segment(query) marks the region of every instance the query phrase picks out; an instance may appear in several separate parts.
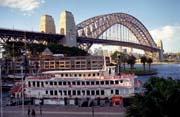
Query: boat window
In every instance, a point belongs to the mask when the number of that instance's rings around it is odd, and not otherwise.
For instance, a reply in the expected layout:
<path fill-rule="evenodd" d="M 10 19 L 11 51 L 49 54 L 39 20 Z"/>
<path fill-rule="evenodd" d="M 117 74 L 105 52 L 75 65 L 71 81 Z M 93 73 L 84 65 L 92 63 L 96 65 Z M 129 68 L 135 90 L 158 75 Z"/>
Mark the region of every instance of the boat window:
<path fill-rule="evenodd" d="M 86 75 L 87 74 L 83 74 L 84 78 Z"/>
<path fill-rule="evenodd" d="M 44 82 L 41 82 L 41 87 L 44 87 Z"/>
<path fill-rule="evenodd" d="M 95 94 L 94 90 L 91 90 L 91 95 L 95 95 Z"/>
<path fill-rule="evenodd" d="M 28 87 L 31 87 L 31 83 L 32 82 L 28 81 Z"/>
<path fill-rule="evenodd" d="M 85 85 L 85 83 L 86 82 L 82 81 L 82 85 Z"/>
<path fill-rule="evenodd" d="M 104 85 L 104 81 L 101 81 L 101 85 Z"/>
<path fill-rule="evenodd" d="M 68 85 L 71 85 L 71 83 L 72 82 L 68 81 Z"/>
<path fill-rule="evenodd" d="M 50 81 L 50 85 L 53 85 L 53 83 L 54 82 Z"/>
<path fill-rule="evenodd" d="M 99 90 L 96 90 L 96 95 L 99 95 Z"/>
<path fill-rule="evenodd" d="M 66 90 L 63 91 L 65 96 L 66 94 L 67 96 L 67 91 Z"/>
<path fill-rule="evenodd" d="M 119 84 L 119 81 L 117 80 L 116 79 L 115 84 Z"/>
<path fill-rule="evenodd" d="M 91 85 L 94 85 L 94 81 L 91 81 Z"/>
<path fill-rule="evenodd" d="M 48 94 L 48 91 L 46 89 L 46 94 Z"/>
<path fill-rule="evenodd" d="M 53 91 L 51 89 L 50 91 L 50 95 L 53 95 Z"/>
<path fill-rule="evenodd" d="M 63 81 L 63 85 L 66 85 L 66 81 Z"/>
<path fill-rule="evenodd" d="M 85 95 L 85 90 L 82 90 L 82 95 Z"/>
<path fill-rule="evenodd" d="M 99 85 L 99 81 L 96 81 L 96 85 Z"/>
<path fill-rule="evenodd" d="M 115 91 L 116 96 L 117 95 L 119 95 L 119 90 L 117 88 Z"/>
<path fill-rule="evenodd" d="M 73 91 L 73 95 L 76 95 L 76 91 L 74 89 Z"/>
<path fill-rule="evenodd" d="M 39 81 L 37 81 L 37 87 L 40 87 Z"/>
<path fill-rule="evenodd" d="M 79 74 L 79 77 L 81 77 L 81 74 Z"/>
<path fill-rule="evenodd" d="M 88 89 L 87 91 L 87 95 L 90 95 L 90 91 Z"/>
<path fill-rule="evenodd" d="M 92 74 L 88 74 L 89 78 L 91 75 Z"/>
<path fill-rule="evenodd" d="M 109 81 L 105 81 L 106 85 L 109 85 Z"/>
<path fill-rule="evenodd" d="M 114 83 L 114 81 L 110 81 L 110 84 L 113 85 Z"/>
<path fill-rule="evenodd" d="M 60 95 L 62 95 L 62 91 L 60 89 L 59 91 Z"/>
<path fill-rule="evenodd" d="M 54 95 L 57 95 L 57 90 L 55 90 Z"/>
<path fill-rule="evenodd" d="M 54 82 L 54 85 L 57 85 L 57 82 Z"/>
<path fill-rule="evenodd" d="M 88 81 L 86 81 L 86 85 L 90 85 L 90 82 Z"/>
<path fill-rule="evenodd" d="M 93 76 L 95 76 L 95 73 L 93 73 Z"/>
<path fill-rule="evenodd" d="M 71 96 L 71 90 L 68 90 L 68 95 Z"/>
<path fill-rule="evenodd" d="M 123 83 L 123 80 L 120 80 L 120 83 Z"/>
<path fill-rule="evenodd" d="M 35 87 L 35 81 L 33 81 L 33 87 Z"/>
<path fill-rule="evenodd" d="M 62 85 L 62 83 L 63 82 L 59 81 L 59 85 Z"/>
<path fill-rule="evenodd" d="M 78 90 L 77 93 L 77 95 L 81 95 L 80 92 L 80 90 Z"/>
<path fill-rule="evenodd" d="M 80 85 L 80 81 L 77 81 L 77 85 Z"/>
<path fill-rule="evenodd" d="M 65 76 L 63 75 L 65 74 L 61 74 L 61 77 Z"/>
<path fill-rule="evenodd" d="M 74 81 L 71 83 L 74 85 L 76 85 L 76 82 Z"/>
<path fill-rule="evenodd" d="M 97 73 L 97 76 L 99 76 L 99 73 Z"/>
<path fill-rule="evenodd" d="M 68 77 L 68 74 L 65 74 L 66 77 Z"/>
<path fill-rule="evenodd" d="M 75 77 L 77 77 L 77 74 L 74 74 Z"/>
<path fill-rule="evenodd" d="M 114 92 L 114 90 L 111 90 L 111 94 L 115 93 Z"/>
<path fill-rule="evenodd" d="M 104 90 L 101 90 L 101 95 L 104 95 Z"/>
<path fill-rule="evenodd" d="M 47 85 L 48 83 L 46 80 L 45 84 Z"/>

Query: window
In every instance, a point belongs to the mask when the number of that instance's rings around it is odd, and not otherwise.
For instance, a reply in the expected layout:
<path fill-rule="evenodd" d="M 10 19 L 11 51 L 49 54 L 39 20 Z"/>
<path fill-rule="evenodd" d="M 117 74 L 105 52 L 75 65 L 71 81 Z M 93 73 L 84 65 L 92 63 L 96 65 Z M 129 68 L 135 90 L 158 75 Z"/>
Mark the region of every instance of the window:
<path fill-rule="evenodd" d="M 45 84 L 47 85 L 48 83 L 46 80 Z"/>
<path fill-rule="evenodd" d="M 73 95 L 76 95 L 76 91 L 74 89 L 73 91 Z"/>
<path fill-rule="evenodd" d="M 91 85 L 94 85 L 94 81 L 91 81 Z"/>
<path fill-rule="evenodd" d="M 76 85 L 76 82 L 74 81 L 71 83 L 74 85 Z"/>
<path fill-rule="evenodd" d="M 113 85 L 114 83 L 114 81 L 110 81 L 110 84 Z"/>
<path fill-rule="evenodd" d="M 41 87 L 44 87 L 44 82 L 41 82 Z"/>
<path fill-rule="evenodd" d="M 50 91 L 50 95 L 53 95 L 53 91 L 51 89 Z"/>
<path fill-rule="evenodd" d="M 77 85 L 80 85 L 80 81 L 77 81 Z"/>
<path fill-rule="evenodd" d="M 95 73 L 93 73 L 93 76 L 95 76 Z"/>
<path fill-rule="evenodd" d="M 96 95 L 99 95 L 99 90 L 96 90 Z"/>
<path fill-rule="evenodd" d="M 106 85 L 109 85 L 109 81 L 105 81 Z"/>
<path fill-rule="evenodd" d="M 70 96 L 71 95 L 71 91 L 69 89 L 68 91 L 68 95 Z"/>
<path fill-rule="evenodd" d="M 53 83 L 54 82 L 50 81 L 50 85 L 53 85 Z"/>
<path fill-rule="evenodd" d="M 115 92 L 116 95 L 119 95 L 119 90 L 116 89 Z"/>
<path fill-rule="evenodd" d="M 57 82 L 54 82 L 54 85 L 57 85 Z"/>
<path fill-rule="evenodd" d="M 59 81 L 59 85 L 62 85 L 62 83 L 63 82 Z"/>
<path fill-rule="evenodd" d="M 123 80 L 120 80 L 120 83 L 123 83 Z"/>
<path fill-rule="evenodd" d="M 31 87 L 31 82 L 29 80 L 28 85 L 28 87 Z"/>
<path fill-rule="evenodd" d="M 104 85 L 104 81 L 101 81 L 101 85 Z"/>
<path fill-rule="evenodd" d="M 119 84 L 119 81 L 115 81 L 115 84 Z"/>
<path fill-rule="evenodd" d="M 90 95 L 90 91 L 88 89 L 87 91 L 87 95 Z"/>
<path fill-rule="evenodd" d="M 33 81 L 33 87 L 35 87 L 35 81 Z"/>
<path fill-rule="evenodd" d="M 86 85 L 90 85 L 90 82 L 88 81 L 86 81 Z"/>
<path fill-rule="evenodd" d="M 66 81 L 63 81 L 63 85 L 66 85 Z"/>
<path fill-rule="evenodd" d="M 68 85 L 71 85 L 71 83 L 72 82 L 68 81 Z"/>
<path fill-rule="evenodd" d="M 66 77 L 68 77 L 68 74 L 65 74 Z"/>
<path fill-rule="evenodd" d="M 37 87 L 40 87 L 40 84 L 38 80 L 37 83 Z"/>
<path fill-rule="evenodd" d="M 46 94 L 48 94 L 48 91 L 46 89 Z"/>
<path fill-rule="evenodd" d="M 65 74 L 61 74 L 61 77 L 65 76 L 63 75 Z"/>
<path fill-rule="evenodd" d="M 60 89 L 59 91 L 60 95 L 62 95 L 62 91 Z"/>
<path fill-rule="evenodd" d="M 91 90 L 91 95 L 95 95 L 95 91 L 93 90 Z"/>
<path fill-rule="evenodd" d="M 85 85 L 85 83 L 86 82 L 82 81 L 82 85 Z"/>
<path fill-rule="evenodd" d="M 111 94 L 115 93 L 114 92 L 114 90 L 111 90 Z"/>
<path fill-rule="evenodd" d="M 80 92 L 80 90 L 78 90 L 77 93 L 77 95 L 81 95 Z"/>
<path fill-rule="evenodd" d="M 99 85 L 99 81 L 96 81 L 96 85 Z"/>
<path fill-rule="evenodd" d="M 91 75 L 92 74 L 88 74 L 89 78 Z"/>
<path fill-rule="evenodd" d="M 67 95 L 67 91 L 63 90 L 65 91 L 63 91 L 65 96 Z"/>
<path fill-rule="evenodd" d="M 54 95 L 57 95 L 57 90 L 55 90 Z"/>
<path fill-rule="evenodd" d="M 101 90 L 101 95 L 104 95 L 104 90 Z"/>
<path fill-rule="evenodd" d="M 77 74 L 74 74 L 75 77 L 77 77 Z"/>

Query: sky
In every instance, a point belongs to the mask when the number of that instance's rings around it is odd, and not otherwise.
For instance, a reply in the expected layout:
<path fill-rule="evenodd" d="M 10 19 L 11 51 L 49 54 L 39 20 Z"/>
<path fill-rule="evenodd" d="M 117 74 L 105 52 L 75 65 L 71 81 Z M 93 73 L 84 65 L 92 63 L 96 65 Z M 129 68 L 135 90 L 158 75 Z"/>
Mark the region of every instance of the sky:
<path fill-rule="evenodd" d="M 63 10 L 67 10 L 72 12 L 74 16 L 76 24 L 77 24 L 89 18 L 100 15 L 104 14 L 121 12 L 129 14 L 135 17 L 141 21 L 149 31 L 155 41 L 162 40 L 165 52 L 180 52 L 180 47 L 179 43 L 180 39 L 180 0 L 0 0 L 0 28 L 16 29 L 34 31 L 39 31 L 40 17 L 45 14 L 49 14 L 54 18 L 56 26 L 57 32 L 59 27 L 59 18 L 60 14 Z"/>

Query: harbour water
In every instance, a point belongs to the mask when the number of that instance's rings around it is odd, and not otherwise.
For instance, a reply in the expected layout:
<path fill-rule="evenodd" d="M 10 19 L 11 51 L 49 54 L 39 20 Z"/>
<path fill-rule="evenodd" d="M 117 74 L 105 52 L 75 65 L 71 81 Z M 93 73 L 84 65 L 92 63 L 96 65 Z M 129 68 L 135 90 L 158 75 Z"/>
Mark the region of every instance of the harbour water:
<path fill-rule="evenodd" d="M 180 79 L 180 64 L 154 64 L 150 66 L 152 67 L 151 68 L 156 70 L 158 74 L 157 74 L 153 76 L 157 76 L 161 77 L 166 78 L 170 77 L 174 79 Z M 150 76 L 139 76 L 137 79 L 141 80 L 143 83 L 147 81 L 152 75 L 148 75 Z M 142 67 L 142 65 L 137 65 L 134 67 Z M 148 69 L 148 65 L 147 68 L 145 69 Z"/>

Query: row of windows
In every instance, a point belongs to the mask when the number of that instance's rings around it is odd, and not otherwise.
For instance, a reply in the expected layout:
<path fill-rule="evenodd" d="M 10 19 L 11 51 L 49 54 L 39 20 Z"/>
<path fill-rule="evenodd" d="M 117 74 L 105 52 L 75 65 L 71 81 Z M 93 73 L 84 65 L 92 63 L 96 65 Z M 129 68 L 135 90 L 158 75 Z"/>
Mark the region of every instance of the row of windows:
<path fill-rule="evenodd" d="M 108 80 L 104 81 L 47 81 L 43 82 L 39 81 L 28 81 L 28 87 L 40 87 L 41 84 L 41 87 L 44 87 L 44 82 L 45 84 L 45 85 L 56 86 L 65 86 L 69 85 L 70 87 L 70 85 L 74 86 L 85 85 L 112 85 L 116 84 L 117 85 L 123 83 L 123 80 L 117 80 L 115 81 L 111 80 Z"/>
<path fill-rule="evenodd" d="M 101 96 L 105 95 L 105 91 L 103 90 L 51 90 L 47 91 L 46 89 L 46 95 L 56 96 L 60 95 L 60 96 L 64 95 L 65 96 L 81 96 L 85 95 L 89 96 L 91 95 L 93 96 L 98 95 L 96 96 L 101 95 L 103 95 Z M 116 89 L 114 90 L 110 90 L 110 94 L 112 95 L 116 95 L 128 93 L 127 91 L 126 93 L 124 89 L 124 91 Z"/>
<path fill-rule="evenodd" d="M 71 76 L 78 77 L 82 77 L 82 76 L 86 77 L 89 76 L 87 77 L 96 76 L 100 76 L 100 74 L 98 73 L 94 73 L 84 74 L 78 73 L 80 74 L 60 74 L 61 77 L 73 77 Z"/>

